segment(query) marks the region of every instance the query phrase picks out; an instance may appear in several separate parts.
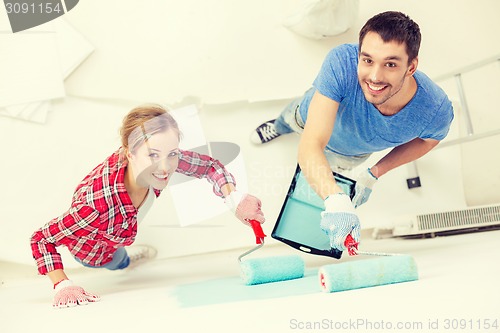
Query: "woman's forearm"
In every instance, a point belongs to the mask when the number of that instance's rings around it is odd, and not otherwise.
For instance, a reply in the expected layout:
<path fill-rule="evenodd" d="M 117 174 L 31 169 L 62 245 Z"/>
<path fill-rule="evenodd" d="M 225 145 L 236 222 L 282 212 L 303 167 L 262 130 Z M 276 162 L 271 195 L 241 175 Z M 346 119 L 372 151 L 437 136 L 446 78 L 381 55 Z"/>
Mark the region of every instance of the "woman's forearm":
<path fill-rule="evenodd" d="M 56 283 L 61 281 L 62 280 L 68 279 L 67 275 L 65 273 L 62 269 L 57 269 L 47 273 L 47 275 L 50 279 L 52 283 L 52 284 L 56 284 Z"/>

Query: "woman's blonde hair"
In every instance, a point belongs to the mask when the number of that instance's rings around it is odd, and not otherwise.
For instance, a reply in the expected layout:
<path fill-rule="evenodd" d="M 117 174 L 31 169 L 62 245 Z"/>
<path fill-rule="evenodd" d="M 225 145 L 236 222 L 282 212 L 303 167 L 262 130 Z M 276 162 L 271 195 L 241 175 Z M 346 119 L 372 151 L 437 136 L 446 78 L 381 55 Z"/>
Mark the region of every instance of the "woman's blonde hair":
<path fill-rule="evenodd" d="M 127 151 L 133 153 L 137 147 L 141 145 L 154 134 L 168 130 L 173 130 L 177 133 L 180 141 L 181 135 L 177 122 L 168 111 L 167 109 L 160 105 L 156 104 L 146 104 L 135 107 L 124 117 L 120 131 L 122 148 Z"/>

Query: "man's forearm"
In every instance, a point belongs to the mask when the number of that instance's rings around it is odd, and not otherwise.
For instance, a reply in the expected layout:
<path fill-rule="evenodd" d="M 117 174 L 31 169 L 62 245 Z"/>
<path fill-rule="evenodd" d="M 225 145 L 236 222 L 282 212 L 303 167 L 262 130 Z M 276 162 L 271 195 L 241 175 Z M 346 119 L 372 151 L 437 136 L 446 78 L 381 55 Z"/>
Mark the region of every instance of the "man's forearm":
<path fill-rule="evenodd" d="M 332 133 L 338 108 L 338 103 L 316 91 L 310 103 L 307 121 L 299 143 L 298 158 L 298 162 L 305 177 L 309 184 L 322 199 L 324 199 L 331 194 L 343 191 L 336 183 L 329 164 L 324 153 L 324 149 L 328 142 Z"/>
<path fill-rule="evenodd" d="M 370 169 L 374 176 L 378 178 L 393 169 L 405 164 L 416 160 L 424 155 L 434 148 L 440 141 L 429 139 L 425 140 L 417 138 L 409 142 L 393 149 L 373 166 Z"/>
<path fill-rule="evenodd" d="M 337 185 L 332 173 L 331 168 L 323 152 L 324 151 L 317 151 L 306 149 L 299 149 L 298 161 L 303 174 L 311 187 L 323 200 L 328 196 L 334 193 L 342 192 L 342 189 Z"/>

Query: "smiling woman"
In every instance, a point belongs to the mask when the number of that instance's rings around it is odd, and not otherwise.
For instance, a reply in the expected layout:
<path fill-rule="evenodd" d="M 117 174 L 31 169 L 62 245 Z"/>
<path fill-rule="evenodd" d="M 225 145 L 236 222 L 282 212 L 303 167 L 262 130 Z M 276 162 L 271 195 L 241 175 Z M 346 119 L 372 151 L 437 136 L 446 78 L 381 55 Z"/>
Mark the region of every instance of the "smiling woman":
<path fill-rule="evenodd" d="M 120 154 L 129 161 L 125 173 L 125 185 L 134 205 L 138 208 L 147 196 L 149 186 L 158 190 L 162 190 L 167 186 L 171 176 L 177 168 L 180 154 L 179 143 L 181 135 L 177 123 L 173 117 L 161 107 L 153 105 L 146 105 L 133 109 L 124 119 L 121 132 L 122 148 Z"/>
<path fill-rule="evenodd" d="M 126 246 L 132 245 L 137 234 L 137 225 L 142 220 L 154 201 L 165 188 L 174 172 L 198 178 L 204 178 L 212 184 L 214 193 L 218 196 L 224 198 L 226 204 L 240 221 L 247 225 L 252 219 L 263 224 L 265 220 L 261 207 L 261 201 L 253 195 L 237 192 L 235 179 L 225 168 L 223 164 L 209 156 L 179 149 L 180 133 L 177 123 L 167 110 L 158 105 L 144 105 L 133 109 L 125 116 L 121 130 L 122 146 L 87 175 L 76 188 L 69 210 L 45 224 L 32 235 L 31 242 L 32 252 L 40 274 L 48 275 L 54 285 L 55 293 L 53 306 L 58 307 L 66 307 L 98 301 L 100 297 L 89 293 L 75 284 L 66 276 L 60 254 L 55 249 L 60 246 L 66 246 L 74 258 L 86 267 L 97 267 L 116 270 L 132 267 L 154 257 L 156 253 L 155 249 L 146 245 L 134 246 L 125 251 Z"/>

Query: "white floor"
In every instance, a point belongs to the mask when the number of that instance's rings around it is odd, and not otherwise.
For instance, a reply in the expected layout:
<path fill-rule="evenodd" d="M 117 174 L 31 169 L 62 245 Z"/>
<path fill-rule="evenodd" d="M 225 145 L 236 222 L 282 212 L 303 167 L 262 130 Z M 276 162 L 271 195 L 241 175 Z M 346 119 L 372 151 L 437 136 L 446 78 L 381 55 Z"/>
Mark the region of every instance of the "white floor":
<path fill-rule="evenodd" d="M 500 274 L 500 230 L 460 235 L 423 239 L 391 239 L 373 240 L 366 237 L 362 248 L 367 251 L 406 253 L 413 255 L 417 261 L 420 277 L 418 281 L 335 293 L 316 292 L 305 295 L 259 300 L 248 300 L 204 306 L 182 308 L 170 293 L 181 284 L 239 275 L 237 257 L 243 250 L 231 251 L 153 261 L 132 271 L 114 272 L 81 268 L 69 270 L 70 277 L 77 283 L 101 296 L 101 302 L 69 309 L 55 310 L 51 307 L 52 291 L 48 278 L 36 275 L 36 267 L 0 262 L 0 332 L 51 332 L 60 331 L 83 332 L 136 332 L 145 329 L 154 332 L 192 332 L 199 331 L 240 332 L 347 331 L 366 332 L 394 330 L 400 332 L 443 332 L 448 330 L 467 332 L 500 332 L 500 285 L 498 281 Z M 303 254 L 308 269 L 332 263 L 334 259 L 306 255 L 280 244 L 262 248 L 256 256 L 291 254 Z"/>

